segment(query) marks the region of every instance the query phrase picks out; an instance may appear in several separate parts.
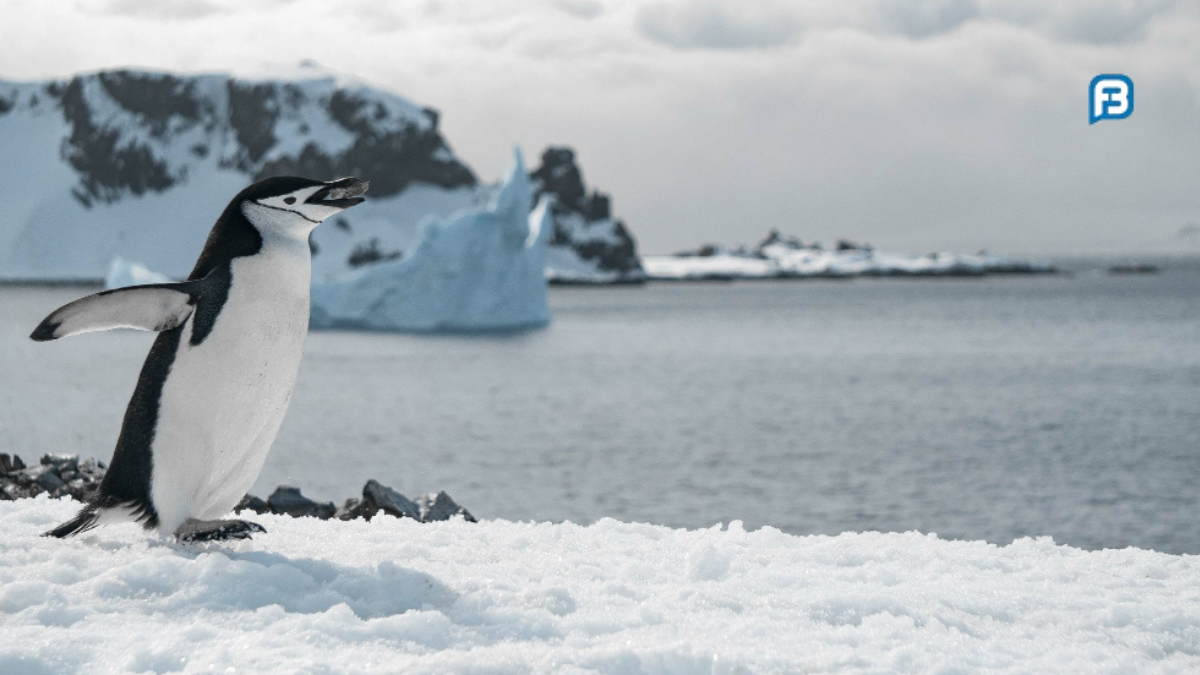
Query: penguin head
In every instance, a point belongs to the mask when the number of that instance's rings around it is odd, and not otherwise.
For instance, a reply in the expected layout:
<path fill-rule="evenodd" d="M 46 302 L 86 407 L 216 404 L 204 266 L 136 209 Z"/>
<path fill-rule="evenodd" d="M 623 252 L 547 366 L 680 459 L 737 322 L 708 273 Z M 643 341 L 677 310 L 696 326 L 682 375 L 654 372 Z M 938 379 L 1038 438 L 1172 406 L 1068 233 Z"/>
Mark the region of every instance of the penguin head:
<path fill-rule="evenodd" d="M 364 201 L 363 195 L 369 187 L 369 182 L 351 177 L 330 181 L 323 181 L 291 176 L 266 178 L 241 191 L 234 200 L 248 220 L 263 234 L 278 234 L 288 236 L 307 236 L 309 232 L 324 220 Z"/>

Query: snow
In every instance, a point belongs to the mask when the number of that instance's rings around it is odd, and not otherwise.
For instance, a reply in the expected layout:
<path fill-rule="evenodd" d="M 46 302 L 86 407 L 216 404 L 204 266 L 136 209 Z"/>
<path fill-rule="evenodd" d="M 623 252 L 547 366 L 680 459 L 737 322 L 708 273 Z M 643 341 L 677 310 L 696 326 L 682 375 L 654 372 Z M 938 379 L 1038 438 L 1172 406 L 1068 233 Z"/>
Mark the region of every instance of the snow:
<path fill-rule="evenodd" d="M 176 280 L 151 270 L 139 263 L 125 260 L 118 256 L 111 262 L 104 284 L 105 289 L 112 289 L 130 286 L 166 283 L 170 283 Z"/>
<path fill-rule="evenodd" d="M 565 283 L 614 283 L 622 280 L 622 275 L 619 271 L 601 269 L 595 261 L 583 259 L 575 248 L 567 246 L 561 246 L 553 245 L 546 248 L 546 266 L 545 275 L 548 280 Z"/>
<path fill-rule="evenodd" d="M 779 275 L 777 265 L 768 260 L 725 253 L 720 253 L 710 256 L 691 256 L 687 257 L 667 256 L 643 256 L 643 267 L 651 280 L 680 280 L 775 277 Z"/>
<path fill-rule="evenodd" d="M 643 265 L 649 278 L 661 280 L 686 280 L 719 278 L 836 277 L 877 276 L 979 276 L 991 273 L 1050 273 L 1055 269 L 1047 262 L 994 255 L 984 252 L 975 255 L 946 252 L 918 255 L 863 249 L 830 250 L 775 243 L 763 247 L 757 254 L 719 250 L 712 255 L 660 256 L 644 256 Z"/>
<path fill-rule="evenodd" d="M 531 185 L 519 152 L 508 179 L 487 208 L 462 211 L 447 219 L 428 218 L 423 224 L 420 238 L 410 254 L 339 277 L 313 281 L 311 325 L 315 328 L 358 328 L 413 331 L 502 331 L 544 326 L 550 321 L 545 278 L 545 248 L 550 229 L 550 202 L 544 199 L 531 215 L 528 208 L 532 198 Z"/>
<path fill-rule="evenodd" d="M 43 498 L 0 503 L 6 533 L 0 546 L 0 671 L 10 675 L 92 672 L 419 673 L 905 673 L 1185 673 L 1200 670 L 1200 568 L 1197 558 L 1132 549 L 1089 552 L 1057 545 L 1047 538 L 1021 539 L 1005 547 L 913 533 L 796 537 L 769 527 L 747 533 L 738 522 L 695 531 L 603 520 L 591 525 L 456 520 L 427 524 L 382 515 L 371 521 L 338 522 L 265 515 L 256 517 L 269 531 L 248 542 L 184 546 L 122 524 L 63 541 L 41 538 L 38 533 L 72 515 L 77 503 Z"/>
<path fill-rule="evenodd" d="M 201 102 L 217 112 L 215 128 L 173 117 L 166 133 L 155 136 L 139 114 L 122 107 L 108 95 L 95 76 L 82 77 L 81 86 L 91 122 L 116 135 L 115 146 L 122 147 L 135 143 L 147 149 L 179 183 L 164 192 L 125 194 L 115 203 L 94 202 L 89 209 L 70 194 L 81 178 L 59 151 L 72 132 L 55 99 L 44 90 L 52 81 L 28 82 L 0 81 L 0 99 L 15 106 L 0 117 L 5 161 L 0 167 L 0 182 L 6 186 L 6 198 L 0 208 L 0 280 L 98 280 L 104 277 L 113 258 L 119 256 L 181 279 L 188 274 L 215 220 L 230 198 L 250 182 L 250 175 L 232 166 L 241 147 L 227 124 L 228 84 L 257 80 L 220 73 L 186 75 L 135 69 L 141 75 L 170 75 L 186 78 Z M 280 116 L 272 130 L 276 142 L 261 162 L 311 145 L 327 154 L 337 155 L 351 144 L 355 137 L 331 118 L 324 102 L 337 90 L 370 102 L 370 127 L 382 132 L 412 127 L 429 130 L 433 121 L 420 107 L 400 96 L 308 64 L 295 68 L 269 68 L 256 75 L 289 91 L 294 99 L 278 108 Z M 319 228 L 314 236 L 319 251 L 314 259 L 314 274 L 325 277 L 352 269 L 346 262 L 355 245 L 376 237 L 385 250 L 408 248 L 417 239 L 417 223 L 427 215 L 443 216 L 477 205 L 491 193 L 487 187 L 448 189 L 417 182 L 397 195 L 371 198 L 344 218 L 351 229 Z M 210 148 L 202 157 L 193 153 L 194 147 Z M 454 158 L 447 150 L 438 156 Z"/>

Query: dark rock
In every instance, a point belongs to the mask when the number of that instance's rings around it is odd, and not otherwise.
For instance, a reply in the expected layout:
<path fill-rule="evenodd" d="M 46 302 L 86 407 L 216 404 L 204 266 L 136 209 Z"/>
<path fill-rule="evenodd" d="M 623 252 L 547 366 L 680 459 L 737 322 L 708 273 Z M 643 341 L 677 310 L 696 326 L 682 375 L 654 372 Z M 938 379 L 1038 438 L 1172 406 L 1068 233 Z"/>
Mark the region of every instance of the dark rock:
<path fill-rule="evenodd" d="M 315 517 L 323 519 L 331 518 L 337 510 L 333 502 L 316 502 L 303 496 L 298 488 L 287 486 L 280 486 L 268 497 L 267 503 L 272 513 L 285 514 L 294 517 Z"/>
<path fill-rule="evenodd" d="M 339 508 L 331 502 L 317 502 L 303 496 L 298 488 L 280 485 L 266 501 L 247 493 L 234 509 L 236 514 L 249 509 L 257 514 L 268 513 L 285 514 L 294 517 L 336 518 L 342 520 L 364 519 L 370 521 L 379 511 L 400 518 L 411 518 L 420 522 L 444 521 L 460 514 L 468 522 L 476 522 L 476 518 L 444 492 L 423 495 L 414 501 L 375 480 L 369 480 L 364 487 L 361 499 L 350 498 Z M 104 464 L 94 459 L 80 461 L 78 456 L 45 454 L 38 465 L 28 467 L 16 456 L 0 453 L 0 501 L 30 498 L 46 492 L 55 498 L 69 496 L 84 503 L 93 497 L 104 476 Z"/>
<path fill-rule="evenodd" d="M 612 220 L 610 196 L 595 190 L 589 192 L 571 148 L 551 146 L 543 152 L 541 166 L 529 174 L 535 185 L 535 201 L 548 194 L 553 196 L 554 231 L 548 243 L 552 246 L 571 247 L 582 260 L 594 261 L 600 270 L 618 273 L 620 278 L 628 280 L 643 280 L 644 275 L 636 249 L 636 243 L 621 220 Z"/>
<path fill-rule="evenodd" d="M 68 482 L 63 490 L 66 494 L 79 501 L 86 501 L 94 492 L 97 486 L 89 483 L 81 478 L 77 478 Z"/>
<path fill-rule="evenodd" d="M 872 245 L 858 243 L 843 239 L 838 239 L 836 246 L 836 251 L 873 251 L 874 249 Z"/>
<path fill-rule="evenodd" d="M 349 266 L 355 268 L 367 264 L 398 259 L 403 256 L 403 251 L 381 251 L 378 237 L 373 237 L 365 243 L 357 244 L 347 260 Z"/>
<path fill-rule="evenodd" d="M 43 488 L 47 491 L 52 493 L 66 486 L 65 482 L 50 468 L 45 468 L 34 480 L 35 483 Z"/>
<path fill-rule="evenodd" d="M 356 137 L 353 144 L 340 154 L 331 157 L 313 144 L 306 145 L 297 156 L 283 157 L 264 163 L 255 174 L 256 179 L 274 175 L 371 176 L 373 196 L 383 197 L 401 193 L 411 182 L 422 182 L 452 188 L 477 185 L 477 180 L 471 170 L 454 158 L 435 124 L 424 129 L 414 123 L 406 123 L 399 129 L 386 129 L 377 122 L 387 117 L 387 111 L 379 103 L 357 93 L 339 89 L 329 99 L 327 108 L 332 119 Z"/>
<path fill-rule="evenodd" d="M 467 522 L 477 522 L 476 518 L 468 511 L 459 505 L 445 492 L 441 491 L 434 495 L 424 494 L 416 500 L 422 522 L 445 521 L 456 515 L 461 515 Z"/>
<path fill-rule="evenodd" d="M 22 486 L 15 483 L 0 483 L 0 500 L 14 500 L 34 497 L 44 491 L 40 486 L 33 484 L 30 486 Z"/>
<path fill-rule="evenodd" d="M 96 461 L 95 459 L 89 458 L 78 463 L 78 472 L 84 477 L 90 481 L 98 482 L 104 475 L 105 471 L 102 463 Z"/>
<path fill-rule="evenodd" d="M 364 505 L 361 499 L 349 498 L 344 503 L 342 507 L 339 507 L 334 517 L 340 520 L 352 520 L 362 518 L 369 520 L 370 516 L 366 515 Z M 369 515 L 373 516 L 374 512 Z"/>
<path fill-rule="evenodd" d="M 756 246 L 755 251 L 759 252 L 768 246 L 780 244 L 793 249 L 801 249 L 805 247 L 799 238 L 783 236 L 777 229 L 772 229 L 764 239 Z"/>
<path fill-rule="evenodd" d="M 75 76 L 64 88 L 59 103 L 64 118 L 71 127 L 71 134 L 62 146 L 61 155 L 79 174 L 79 185 L 72 189 L 72 195 L 89 209 L 96 201 L 112 204 L 127 193 L 139 196 L 149 192 L 161 192 L 175 185 L 181 178 L 172 174 L 166 162 L 157 157 L 149 146 L 122 135 L 119 129 L 105 127 L 96 123 L 84 92 L 84 80 L 100 75 Z"/>
<path fill-rule="evenodd" d="M 262 514 L 271 512 L 271 508 L 266 501 L 258 497 L 247 494 L 243 498 L 234 509 L 234 513 L 240 513 L 244 510 L 250 510 L 257 514 Z"/>
<path fill-rule="evenodd" d="M 408 517 L 420 521 L 420 510 L 417 504 L 391 488 L 383 485 L 373 479 L 368 481 L 364 487 L 361 508 L 365 519 L 369 520 L 377 510 L 399 518 Z"/>
<path fill-rule="evenodd" d="M 244 171 L 250 170 L 277 142 L 274 131 L 279 115 L 279 106 L 275 100 L 275 85 L 268 83 L 251 83 L 229 80 L 226 85 L 229 104 L 229 124 L 233 130 L 240 146 L 237 161 L 238 168 Z"/>
<path fill-rule="evenodd" d="M 77 472 L 79 464 L 79 459 L 77 455 L 73 456 L 58 454 L 47 454 L 42 456 L 40 463 L 43 466 L 50 466 L 61 475 L 64 472 Z"/>

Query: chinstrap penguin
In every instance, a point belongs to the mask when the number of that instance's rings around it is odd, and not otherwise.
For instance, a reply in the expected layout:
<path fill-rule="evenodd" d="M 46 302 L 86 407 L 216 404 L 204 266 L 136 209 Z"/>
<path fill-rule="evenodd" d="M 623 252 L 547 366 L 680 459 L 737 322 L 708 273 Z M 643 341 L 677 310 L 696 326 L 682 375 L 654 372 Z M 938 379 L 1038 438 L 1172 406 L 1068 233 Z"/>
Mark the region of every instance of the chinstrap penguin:
<path fill-rule="evenodd" d="M 327 182 L 295 177 L 274 177 L 257 182 L 236 195 L 217 220 L 187 281 L 116 289 L 81 298 L 51 313 L 30 335 L 37 342 L 117 327 L 159 332 L 145 362 L 127 410 L 111 463 L 94 497 L 75 518 L 44 534 L 56 537 L 69 537 L 109 522 L 132 521 L 184 540 L 244 538 L 264 528 L 242 520 L 216 520 L 233 509 L 256 479 L 281 424 L 295 384 L 308 329 L 311 262 L 308 235 L 320 222 L 361 202 L 369 184 L 353 177 Z"/>

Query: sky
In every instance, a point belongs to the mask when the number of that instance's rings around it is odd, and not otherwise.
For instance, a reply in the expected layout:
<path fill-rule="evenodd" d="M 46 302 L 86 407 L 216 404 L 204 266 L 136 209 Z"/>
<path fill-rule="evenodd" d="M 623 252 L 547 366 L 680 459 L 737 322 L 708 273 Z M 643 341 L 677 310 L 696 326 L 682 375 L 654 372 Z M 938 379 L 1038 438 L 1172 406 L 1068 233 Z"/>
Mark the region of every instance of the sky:
<path fill-rule="evenodd" d="M 615 209 L 648 253 L 670 252 L 704 243 L 754 243 L 772 229 L 826 244 L 844 237 L 911 252 L 978 249 L 1047 254 L 1200 249 L 1200 3 L 1168 0 L 861 0 L 473 0 L 338 0 L 0 0 L 0 79 L 36 79 L 124 65 L 196 72 L 311 60 L 441 110 L 443 131 L 456 153 L 485 179 L 500 178 L 517 143 L 533 163 L 549 143 L 574 146 L 588 183 L 612 195 Z M 1127 119 L 1088 124 L 1088 82 L 1098 73 L 1124 73 L 1135 82 L 1135 112 Z"/>

